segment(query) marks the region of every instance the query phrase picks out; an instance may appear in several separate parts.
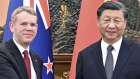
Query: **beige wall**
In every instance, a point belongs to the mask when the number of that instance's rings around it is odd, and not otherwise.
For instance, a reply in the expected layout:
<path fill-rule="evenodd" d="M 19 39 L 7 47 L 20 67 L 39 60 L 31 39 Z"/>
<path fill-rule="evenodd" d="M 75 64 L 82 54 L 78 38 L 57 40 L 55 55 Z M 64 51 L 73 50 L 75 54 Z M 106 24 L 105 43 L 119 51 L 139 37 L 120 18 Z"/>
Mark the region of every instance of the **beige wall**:
<path fill-rule="evenodd" d="M 9 0 L 0 0 L 0 26 L 4 26 L 6 22 L 7 14 L 8 9 L 9 5 Z"/>

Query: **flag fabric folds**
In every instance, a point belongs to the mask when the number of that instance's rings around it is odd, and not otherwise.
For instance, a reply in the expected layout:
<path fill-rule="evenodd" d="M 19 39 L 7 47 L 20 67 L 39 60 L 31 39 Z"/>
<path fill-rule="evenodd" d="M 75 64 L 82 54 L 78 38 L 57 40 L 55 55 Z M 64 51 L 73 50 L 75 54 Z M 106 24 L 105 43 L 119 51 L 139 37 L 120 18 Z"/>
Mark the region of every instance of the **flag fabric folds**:
<path fill-rule="evenodd" d="M 80 12 L 78 25 L 77 30 L 76 38 L 75 43 L 73 54 L 71 66 L 70 72 L 69 79 L 75 79 L 76 71 L 76 65 L 78 53 L 85 48 L 91 44 L 95 42 L 101 38 L 101 36 L 98 29 L 97 22 L 97 10 L 103 2 L 110 1 L 112 0 L 82 0 Z M 116 1 L 118 0 L 113 0 Z"/>
<path fill-rule="evenodd" d="M 12 38 L 12 34 L 9 27 L 9 23 L 11 20 L 11 15 L 15 9 L 21 6 L 29 6 L 33 8 L 34 8 L 34 9 L 37 13 L 38 20 L 37 24 L 38 22 L 38 31 L 36 36 L 32 43 L 31 42 L 30 48 L 40 55 L 43 59 L 43 64 L 42 79 L 54 79 L 54 70 L 53 61 L 52 48 L 51 35 L 50 20 L 48 4 L 47 0 L 10 0 L 8 12 L 6 24 L 4 33 L 3 42 L 7 41 Z"/>

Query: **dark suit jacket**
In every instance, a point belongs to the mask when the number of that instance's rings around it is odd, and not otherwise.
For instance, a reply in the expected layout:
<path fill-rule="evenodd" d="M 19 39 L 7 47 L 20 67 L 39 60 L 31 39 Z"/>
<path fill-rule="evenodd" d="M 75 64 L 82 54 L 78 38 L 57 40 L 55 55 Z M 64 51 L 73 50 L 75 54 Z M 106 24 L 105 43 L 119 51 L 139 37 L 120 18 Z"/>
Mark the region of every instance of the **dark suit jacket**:
<path fill-rule="evenodd" d="M 0 79 L 28 79 L 28 77 L 26 67 L 22 56 L 19 50 L 15 44 L 12 39 L 11 40 L 0 45 Z M 37 79 L 42 79 L 42 71 L 43 61 L 41 57 L 34 52 L 30 50 L 30 53 L 29 51 L 32 60 L 35 71 L 37 75 Z"/>
<path fill-rule="evenodd" d="M 140 45 L 129 40 L 123 37 L 122 43 L 121 46 L 118 57 L 115 68 L 114 70 L 112 79 L 140 79 Z M 76 79 L 107 79 L 106 76 L 105 69 L 103 64 L 101 48 L 101 40 L 99 41 L 98 42 L 91 45 L 85 49 L 80 52 L 78 56 L 77 64 L 76 69 Z"/>

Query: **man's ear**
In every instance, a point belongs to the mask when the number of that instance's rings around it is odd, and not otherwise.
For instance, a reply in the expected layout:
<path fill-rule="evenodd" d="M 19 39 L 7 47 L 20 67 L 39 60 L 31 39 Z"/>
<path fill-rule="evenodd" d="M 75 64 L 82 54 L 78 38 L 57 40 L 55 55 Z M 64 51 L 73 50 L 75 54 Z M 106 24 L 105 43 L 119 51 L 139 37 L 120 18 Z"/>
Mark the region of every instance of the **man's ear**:
<path fill-rule="evenodd" d="M 9 24 L 9 27 L 12 33 L 14 32 L 14 25 L 11 21 Z"/>
<path fill-rule="evenodd" d="M 38 23 L 37 25 L 37 30 L 38 28 Z"/>
<path fill-rule="evenodd" d="M 126 28 L 127 22 L 127 20 L 123 21 L 126 22 L 124 24 L 124 28 Z"/>
<path fill-rule="evenodd" d="M 99 21 L 101 20 L 97 18 L 97 26 L 99 26 Z"/>

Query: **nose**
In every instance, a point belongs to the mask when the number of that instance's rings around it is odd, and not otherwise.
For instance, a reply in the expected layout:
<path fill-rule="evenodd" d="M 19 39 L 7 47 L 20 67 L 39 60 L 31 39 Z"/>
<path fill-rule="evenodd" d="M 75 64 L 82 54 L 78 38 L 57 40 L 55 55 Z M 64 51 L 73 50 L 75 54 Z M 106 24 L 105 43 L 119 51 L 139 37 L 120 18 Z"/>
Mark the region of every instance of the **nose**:
<path fill-rule="evenodd" d="M 31 30 L 32 28 L 32 27 L 29 23 L 26 28 L 27 30 Z"/>
<path fill-rule="evenodd" d="M 115 28 L 115 25 L 113 21 L 111 21 L 108 26 L 110 28 Z"/>

